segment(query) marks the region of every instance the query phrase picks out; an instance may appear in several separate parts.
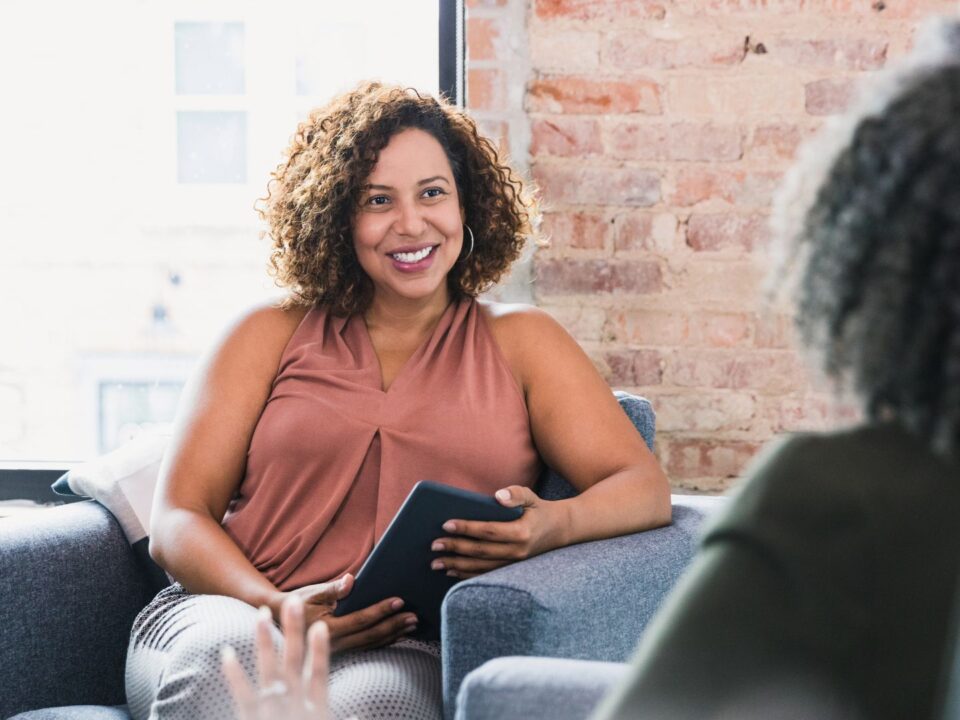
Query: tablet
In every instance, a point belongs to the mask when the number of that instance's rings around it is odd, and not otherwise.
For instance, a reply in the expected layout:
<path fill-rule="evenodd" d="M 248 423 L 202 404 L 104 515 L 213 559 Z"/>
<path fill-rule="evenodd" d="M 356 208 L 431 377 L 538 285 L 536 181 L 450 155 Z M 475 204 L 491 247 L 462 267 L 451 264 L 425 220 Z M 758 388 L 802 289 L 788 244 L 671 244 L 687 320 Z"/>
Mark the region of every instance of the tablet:
<path fill-rule="evenodd" d="M 430 481 L 420 481 L 413 488 L 378 543 L 357 574 L 351 594 L 338 602 L 334 614 L 338 616 L 368 607 L 389 597 L 401 597 L 405 603 L 401 612 L 414 612 L 418 619 L 417 630 L 410 636 L 430 640 L 438 640 L 440 636 L 440 607 L 445 594 L 459 579 L 447 576 L 445 570 L 431 570 L 431 560 L 448 553 L 433 552 L 430 547 L 437 538 L 451 535 L 442 529 L 442 524 L 451 519 L 487 521 L 511 521 L 519 518 L 523 512 L 522 507 L 510 508 L 500 505 L 493 497 Z"/>

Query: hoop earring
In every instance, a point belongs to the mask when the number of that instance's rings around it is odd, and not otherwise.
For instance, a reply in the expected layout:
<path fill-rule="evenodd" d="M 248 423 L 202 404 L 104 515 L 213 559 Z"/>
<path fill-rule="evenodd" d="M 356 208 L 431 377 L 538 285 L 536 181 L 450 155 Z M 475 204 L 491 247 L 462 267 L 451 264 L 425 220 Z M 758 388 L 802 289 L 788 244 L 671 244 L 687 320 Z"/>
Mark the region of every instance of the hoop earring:
<path fill-rule="evenodd" d="M 473 231 L 469 226 L 465 224 L 464 227 L 467 231 L 470 241 L 470 248 L 468 252 L 461 260 L 466 260 L 473 253 L 475 244 Z"/>

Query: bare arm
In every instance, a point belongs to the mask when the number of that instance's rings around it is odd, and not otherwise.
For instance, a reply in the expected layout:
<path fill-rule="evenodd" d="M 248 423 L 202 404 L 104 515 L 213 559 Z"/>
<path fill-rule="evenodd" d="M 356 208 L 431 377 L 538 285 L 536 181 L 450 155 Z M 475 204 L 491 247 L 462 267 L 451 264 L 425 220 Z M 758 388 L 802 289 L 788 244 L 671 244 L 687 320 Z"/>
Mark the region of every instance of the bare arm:
<path fill-rule="evenodd" d="M 559 501 L 544 501 L 527 487 L 513 486 L 497 492 L 497 499 L 504 505 L 525 507 L 524 517 L 509 523 L 490 523 L 455 520 L 443 526 L 448 533 L 468 536 L 439 538 L 433 549 L 458 554 L 436 560 L 433 567 L 463 578 L 568 544 L 621 535 L 668 524 L 671 518 L 670 486 L 658 463 L 587 356 L 567 332 L 545 313 L 534 308 L 509 309 L 493 319 L 494 334 L 525 393 L 534 441 L 544 461 L 568 480 L 580 492 L 576 497 Z"/>
<path fill-rule="evenodd" d="M 162 465 L 152 513 L 150 555 L 191 592 L 229 595 L 255 606 L 267 605 L 277 614 L 284 595 L 253 566 L 220 525 L 229 502 L 240 483 L 252 434 L 268 397 L 285 346 L 303 315 L 303 311 L 285 311 L 273 307 L 257 309 L 238 321 L 206 357 L 187 388 L 177 420 L 173 443 Z"/>

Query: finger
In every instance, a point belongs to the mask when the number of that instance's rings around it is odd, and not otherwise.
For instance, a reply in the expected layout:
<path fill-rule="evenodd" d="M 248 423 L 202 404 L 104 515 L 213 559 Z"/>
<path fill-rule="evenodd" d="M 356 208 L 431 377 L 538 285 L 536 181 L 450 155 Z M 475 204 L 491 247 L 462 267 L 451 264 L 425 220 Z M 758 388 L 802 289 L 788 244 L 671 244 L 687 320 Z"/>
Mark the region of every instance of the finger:
<path fill-rule="evenodd" d="M 306 687 L 307 697 L 322 718 L 327 709 L 327 701 L 330 647 L 330 637 L 327 625 L 323 622 L 318 622 L 310 627 L 308 634 L 308 654 L 307 663 L 304 669 L 304 676 Z"/>
<path fill-rule="evenodd" d="M 332 638 L 332 647 L 337 652 L 350 649 L 366 649 L 383 646 L 416 629 L 418 619 L 411 613 L 403 613 L 388 618 L 373 626 L 356 632 L 338 634 L 335 623 L 343 618 L 330 618 L 328 622 Z"/>
<path fill-rule="evenodd" d="M 229 645 L 223 647 L 221 651 L 221 663 L 222 671 L 226 679 L 237 713 L 238 720 L 255 720 L 254 712 L 256 705 L 256 692 L 246 675 L 238 659 L 235 649 Z"/>
<path fill-rule="evenodd" d="M 495 493 L 495 497 L 500 503 L 506 507 L 530 507 L 535 505 L 540 499 L 530 488 L 524 486 L 514 485 L 499 490 Z"/>
<path fill-rule="evenodd" d="M 343 625 L 337 622 L 337 626 L 345 628 L 347 633 L 358 632 L 375 625 L 400 610 L 404 606 L 401 598 L 391 598 L 363 609 L 340 616 L 339 620 L 345 621 Z M 330 629 L 334 639 L 340 635 L 332 624 Z M 329 622 L 334 619 L 332 618 L 324 618 Z"/>
<path fill-rule="evenodd" d="M 475 558 L 488 559 L 511 560 L 519 559 L 523 552 L 523 548 L 520 544 L 512 542 L 497 542 L 481 541 L 465 538 L 444 538 L 435 542 L 431 547 L 437 551 Z"/>
<path fill-rule="evenodd" d="M 479 521 L 451 520 L 443 524 L 443 529 L 452 534 L 495 542 L 520 542 L 530 535 L 524 518 L 512 521 Z M 443 537 L 434 542 L 443 543 L 453 539 L 448 537 Z"/>
<path fill-rule="evenodd" d="M 473 558 L 458 556 L 449 556 L 434 560 L 430 567 L 435 571 L 446 571 L 454 577 L 465 577 L 460 573 L 480 574 L 510 564 L 510 560 L 493 560 Z"/>
<path fill-rule="evenodd" d="M 259 679 L 259 686 L 263 688 L 268 687 L 278 680 L 276 661 L 271 631 L 272 619 L 269 609 L 265 606 L 260 606 L 256 627 L 256 637 L 257 659 Z"/>
<path fill-rule="evenodd" d="M 284 602 L 281 608 L 281 618 L 283 627 L 284 641 L 283 671 L 285 679 L 290 687 L 295 689 L 299 687 L 304 658 L 305 621 L 304 616 L 304 603 L 298 596 L 289 596 Z"/>

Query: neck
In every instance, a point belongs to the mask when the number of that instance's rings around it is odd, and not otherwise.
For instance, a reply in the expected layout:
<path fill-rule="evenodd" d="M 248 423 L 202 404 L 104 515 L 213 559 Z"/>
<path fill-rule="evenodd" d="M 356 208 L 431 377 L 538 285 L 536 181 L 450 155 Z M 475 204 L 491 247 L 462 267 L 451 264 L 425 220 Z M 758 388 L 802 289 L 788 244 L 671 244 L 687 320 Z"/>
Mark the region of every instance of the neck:
<path fill-rule="evenodd" d="M 405 334 L 421 334 L 430 331 L 437 323 L 449 304 L 451 298 L 449 292 L 444 291 L 426 299 L 416 301 L 389 299 L 376 295 L 364 315 L 365 322 L 368 327 Z"/>

